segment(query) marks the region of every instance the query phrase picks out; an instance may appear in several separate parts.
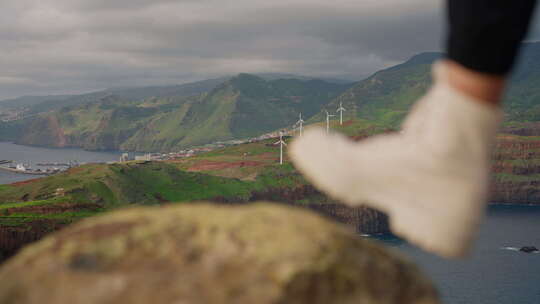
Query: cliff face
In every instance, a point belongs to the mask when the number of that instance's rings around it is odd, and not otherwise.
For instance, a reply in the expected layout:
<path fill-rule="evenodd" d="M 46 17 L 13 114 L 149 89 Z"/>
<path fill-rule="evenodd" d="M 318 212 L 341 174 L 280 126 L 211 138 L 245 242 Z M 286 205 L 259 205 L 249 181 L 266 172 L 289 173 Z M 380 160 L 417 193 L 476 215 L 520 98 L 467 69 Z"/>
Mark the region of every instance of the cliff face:
<path fill-rule="evenodd" d="M 385 214 L 369 208 L 363 207 L 352 208 L 341 204 L 308 204 L 306 207 L 319 213 L 325 215 L 354 229 L 355 232 L 365 234 L 390 233 L 388 218 Z"/>
<path fill-rule="evenodd" d="M 264 191 L 254 192 L 248 197 L 217 197 L 211 200 L 221 204 L 246 204 L 262 200 L 268 200 L 279 201 L 283 204 L 309 209 L 350 227 L 354 232 L 371 234 L 389 232 L 389 226 L 387 218 L 384 214 L 368 208 L 351 208 L 331 201 L 309 185 L 292 188 L 275 188 Z M 32 219 L 28 218 L 0 217 L 0 263 L 13 255 L 21 248 L 40 239 L 50 233 L 66 226 L 69 222 L 50 219 Z M 60 204 L 18 208 L 4 209 L 4 215 L 13 215 L 20 213 L 56 214 L 60 212 L 90 212 L 100 209 L 99 204 L 79 204 L 73 205 L 58 203 Z M 312 201 L 315 203 L 299 203 L 299 201 Z"/>
<path fill-rule="evenodd" d="M 305 185 L 294 188 L 273 188 L 263 191 L 253 191 L 250 196 L 245 198 L 237 197 L 230 198 L 220 197 L 213 198 L 212 201 L 226 204 L 249 203 L 263 200 L 268 201 L 272 201 L 283 204 L 291 205 L 312 210 L 331 219 L 349 226 L 354 232 L 367 234 L 386 233 L 390 232 L 387 215 L 372 209 L 363 207 L 353 208 L 335 202 L 330 199 L 310 185 Z"/>
<path fill-rule="evenodd" d="M 56 220 L 34 220 L 30 222 L 25 222 L 18 225 L 14 224 L 17 219 L 12 218 L 10 225 L 4 225 L 0 221 L 0 264 L 6 259 L 13 255 L 21 248 L 25 245 L 39 240 L 48 234 L 65 226 L 66 224 Z M 24 221 L 24 218 L 19 220 Z"/>
<path fill-rule="evenodd" d="M 67 147 L 69 144 L 57 118 L 52 115 L 47 115 L 45 116 L 36 116 L 26 125 L 21 133 L 21 136 L 15 140 L 16 143 L 21 144 L 25 144 L 37 146 L 62 147 Z"/>
<path fill-rule="evenodd" d="M 251 201 L 268 200 L 272 200 L 294 205 L 303 208 L 311 209 L 316 212 L 348 226 L 358 233 L 372 234 L 381 233 L 390 233 L 388 217 L 384 214 L 376 210 L 364 207 L 359 207 L 353 208 L 333 201 L 318 191 L 312 185 L 306 185 L 292 189 L 273 189 L 263 192 L 257 192 L 253 193 L 249 200 Z M 302 201 L 307 203 L 297 203 Z"/>
<path fill-rule="evenodd" d="M 493 180 L 491 188 L 491 203 L 497 203 L 530 204 L 540 204 L 540 137 L 528 135 L 540 133 L 540 129 L 534 128 L 514 128 L 507 128 L 503 131 L 515 133 L 499 136 L 493 158 Z M 527 133 L 527 137 L 522 135 Z"/>

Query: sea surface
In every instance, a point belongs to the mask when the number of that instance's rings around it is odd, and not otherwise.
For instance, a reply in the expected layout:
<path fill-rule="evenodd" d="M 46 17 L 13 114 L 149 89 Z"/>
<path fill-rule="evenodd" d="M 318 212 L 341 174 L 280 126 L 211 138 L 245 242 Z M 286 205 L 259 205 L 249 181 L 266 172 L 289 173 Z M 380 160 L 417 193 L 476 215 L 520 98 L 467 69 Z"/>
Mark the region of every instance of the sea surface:
<path fill-rule="evenodd" d="M 11 160 L 15 163 L 24 163 L 28 164 L 35 169 L 44 167 L 35 166 L 38 163 L 49 163 L 53 162 L 66 163 L 70 161 L 78 161 L 79 163 L 102 162 L 114 161 L 119 159 L 121 152 L 94 152 L 77 149 L 59 149 L 23 146 L 5 142 L 0 142 L 0 160 Z M 0 184 L 6 184 L 31 179 L 38 178 L 41 176 L 32 175 L 18 174 L 0 170 Z"/>
<path fill-rule="evenodd" d="M 500 205 L 490 206 L 471 257 L 463 260 L 452 261 L 439 258 L 424 252 L 396 238 L 389 236 L 376 238 L 409 257 L 418 264 L 423 271 L 436 283 L 444 303 L 455 304 L 540 304 L 540 254 L 528 254 L 517 251 L 523 246 L 535 246 L 540 249 L 540 206 Z"/>

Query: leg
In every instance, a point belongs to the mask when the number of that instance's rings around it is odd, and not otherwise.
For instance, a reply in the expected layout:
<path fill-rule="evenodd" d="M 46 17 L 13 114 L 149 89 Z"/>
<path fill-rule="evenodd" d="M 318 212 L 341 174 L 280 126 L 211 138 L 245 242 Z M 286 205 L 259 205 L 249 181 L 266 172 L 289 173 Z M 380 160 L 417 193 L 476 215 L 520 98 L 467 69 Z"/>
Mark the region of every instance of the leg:
<path fill-rule="evenodd" d="M 450 28 L 447 44 L 448 56 L 452 63 L 449 67 L 449 82 L 457 89 L 480 100 L 496 104 L 499 102 L 504 89 L 505 77 L 509 72 L 515 60 L 521 42 L 524 38 L 530 23 L 536 0 L 521 0 L 517 1 L 495 0 L 449 0 L 448 5 L 448 13 Z"/>
<path fill-rule="evenodd" d="M 499 75 L 507 75 L 511 69 L 520 45 L 526 34 L 536 2 L 536 0 L 519 0 L 515 1 L 501 0 L 448 0 L 447 5 L 448 10 L 449 28 L 447 43 L 448 58 L 471 70 L 486 74 Z"/>
<path fill-rule="evenodd" d="M 457 90 L 474 98 L 475 100 L 496 106 L 500 104 L 506 83 L 506 76 L 504 75 L 487 74 L 472 70 L 454 61 L 448 60 L 447 63 L 448 78 L 449 84 Z"/>
<path fill-rule="evenodd" d="M 491 146 L 502 115 L 498 106 L 505 82 L 505 77 L 511 67 L 520 42 L 525 33 L 528 18 L 518 34 L 509 29 L 507 37 L 500 34 L 497 23 L 512 24 L 525 15 L 530 17 L 530 13 L 519 13 L 507 8 L 516 4 L 503 0 L 450 0 L 449 6 L 451 22 L 448 59 L 434 65 L 433 73 L 435 79 L 433 87 L 413 108 L 403 125 L 402 134 L 376 136 L 359 143 L 352 142 L 340 135 L 326 135 L 322 130 L 311 130 L 291 145 L 290 153 L 296 165 L 318 188 L 350 205 L 365 204 L 389 213 L 392 231 L 426 249 L 447 257 L 463 256 L 471 245 L 487 201 Z M 516 5 L 522 9 L 529 9 L 535 1 L 527 1 L 531 6 Z M 492 50 L 498 43 L 501 49 Z"/>

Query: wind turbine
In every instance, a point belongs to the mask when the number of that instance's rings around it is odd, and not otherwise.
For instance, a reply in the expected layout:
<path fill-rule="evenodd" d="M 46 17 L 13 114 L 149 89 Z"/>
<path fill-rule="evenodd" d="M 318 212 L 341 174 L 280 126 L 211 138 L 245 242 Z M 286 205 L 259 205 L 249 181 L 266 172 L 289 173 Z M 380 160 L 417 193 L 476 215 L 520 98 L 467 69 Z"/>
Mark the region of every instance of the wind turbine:
<path fill-rule="evenodd" d="M 330 117 L 333 117 L 337 115 L 330 115 L 328 111 L 326 110 L 325 109 L 326 115 L 326 119 L 327 129 L 327 133 L 329 133 L 330 125 Z"/>
<path fill-rule="evenodd" d="M 340 125 L 344 124 L 343 123 L 343 112 L 347 110 L 342 106 L 342 102 L 340 102 L 340 106 L 337 111 L 338 112 L 340 113 Z"/>
<path fill-rule="evenodd" d="M 283 163 L 283 147 L 288 145 L 283 141 L 283 133 L 284 132 L 280 131 L 280 140 L 273 145 L 280 144 L 280 165 L 284 164 Z"/>
<path fill-rule="evenodd" d="M 294 126 L 298 125 L 299 131 L 299 135 L 302 136 L 303 132 L 303 123 L 306 122 L 302 119 L 302 115 L 300 112 L 299 116 L 299 120 L 294 124 Z"/>

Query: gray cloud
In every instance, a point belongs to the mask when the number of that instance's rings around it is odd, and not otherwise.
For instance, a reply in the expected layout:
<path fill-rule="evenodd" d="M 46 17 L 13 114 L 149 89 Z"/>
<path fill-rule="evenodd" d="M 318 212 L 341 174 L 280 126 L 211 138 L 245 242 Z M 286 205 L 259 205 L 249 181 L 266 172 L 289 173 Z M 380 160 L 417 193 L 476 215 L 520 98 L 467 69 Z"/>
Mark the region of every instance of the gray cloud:
<path fill-rule="evenodd" d="M 403 60 L 421 51 L 440 49 L 443 31 L 442 0 L 273 0 L 91 0 L 4 0 L 0 7 L 0 98 L 29 94 L 52 94 L 82 92 L 116 86 L 146 85 L 179 83 L 241 72 L 283 72 L 317 76 L 360 78 L 378 69 Z"/>

